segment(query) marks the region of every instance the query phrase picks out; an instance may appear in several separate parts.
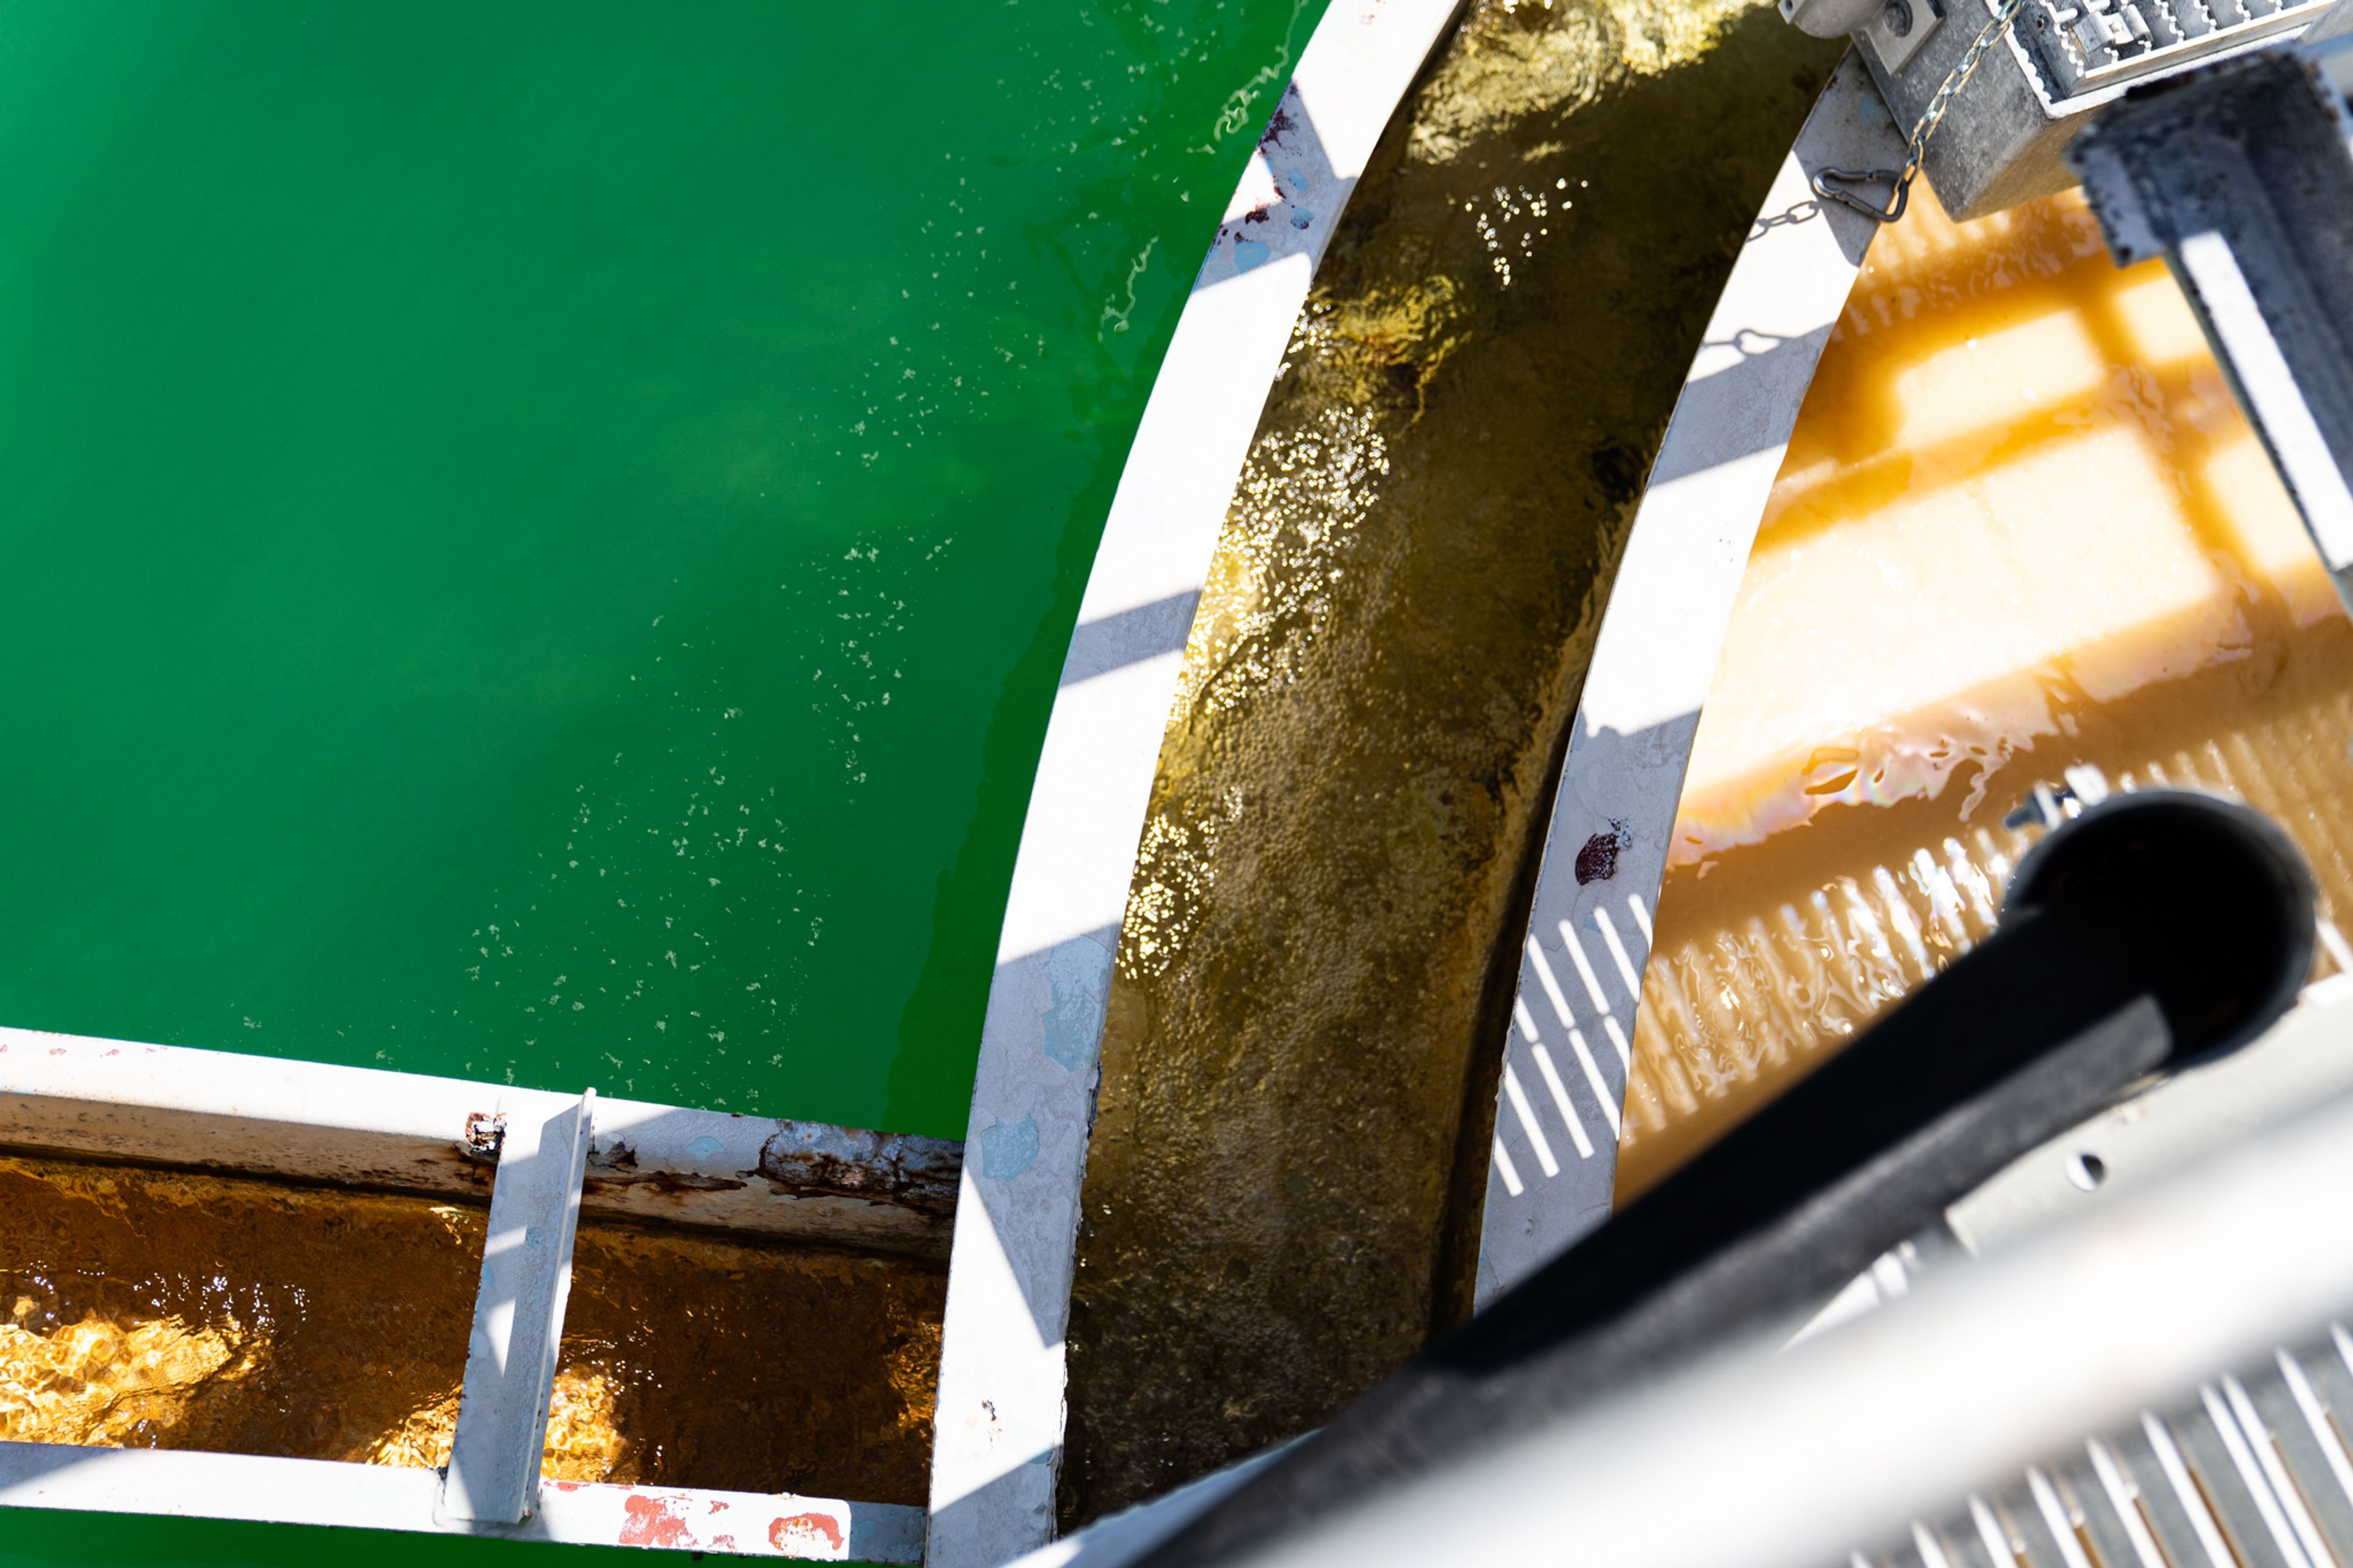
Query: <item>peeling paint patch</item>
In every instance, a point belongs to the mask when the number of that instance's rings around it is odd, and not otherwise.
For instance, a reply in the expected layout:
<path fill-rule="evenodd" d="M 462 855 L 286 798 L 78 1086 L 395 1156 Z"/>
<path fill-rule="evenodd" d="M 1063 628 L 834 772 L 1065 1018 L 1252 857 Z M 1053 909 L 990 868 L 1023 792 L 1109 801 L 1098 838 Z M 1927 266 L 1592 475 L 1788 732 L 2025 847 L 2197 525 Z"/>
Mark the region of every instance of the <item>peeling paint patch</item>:
<path fill-rule="evenodd" d="M 1071 954 L 1058 951 L 1049 955 L 1045 968 L 1052 1003 L 1043 1020 L 1043 1048 L 1047 1056 L 1065 1069 L 1075 1072 L 1091 1064 L 1099 1049 L 1106 997 L 1092 961 L 1082 964 L 1070 962 Z"/>
<path fill-rule="evenodd" d="M 782 1121 L 762 1146 L 756 1173 L 796 1196 L 841 1195 L 894 1204 L 923 1215 L 942 1216 L 953 1212 L 963 1155 L 961 1143 L 905 1134 L 882 1133 L 807 1122 Z"/>
<path fill-rule="evenodd" d="M 845 1539 L 837 1521 L 823 1513 L 809 1512 L 776 1519 L 768 1528 L 768 1543 L 777 1551 L 800 1555 L 813 1555 L 822 1550 L 832 1555 L 841 1552 Z"/>
<path fill-rule="evenodd" d="M 983 1175 L 993 1180 L 1009 1181 L 1019 1176 L 1030 1167 L 1039 1152 L 1039 1138 L 1034 1118 L 1026 1116 L 1017 1122 L 997 1122 L 982 1133 Z"/>
<path fill-rule="evenodd" d="M 683 1499 L 632 1493 L 624 1500 L 626 1520 L 617 1538 L 618 1545 L 692 1549 L 698 1543 L 689 1531 L 680 1509 Z"/>

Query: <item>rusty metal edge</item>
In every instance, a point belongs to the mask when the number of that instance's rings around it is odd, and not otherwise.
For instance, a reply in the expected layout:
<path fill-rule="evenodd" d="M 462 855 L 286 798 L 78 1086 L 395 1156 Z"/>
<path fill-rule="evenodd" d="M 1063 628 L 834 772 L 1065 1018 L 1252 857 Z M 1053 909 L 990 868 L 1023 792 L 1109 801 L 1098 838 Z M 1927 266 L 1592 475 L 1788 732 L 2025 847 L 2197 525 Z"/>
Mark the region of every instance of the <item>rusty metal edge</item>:
<path fill-rule="evenodd" d="M 517 1087 L 213 1051 L 0 1028 L 0 1148 L 376 1189 L 486 1199 L 495 1149 L 476 1146 L 509 1110 L 539 1104 L 544 1092 Z M 954 1142 L 621 1100 L 601 1100 L 582 1206 L 595 1215 L 938 1258 L 944 1255 L 962 1147 Z"/>

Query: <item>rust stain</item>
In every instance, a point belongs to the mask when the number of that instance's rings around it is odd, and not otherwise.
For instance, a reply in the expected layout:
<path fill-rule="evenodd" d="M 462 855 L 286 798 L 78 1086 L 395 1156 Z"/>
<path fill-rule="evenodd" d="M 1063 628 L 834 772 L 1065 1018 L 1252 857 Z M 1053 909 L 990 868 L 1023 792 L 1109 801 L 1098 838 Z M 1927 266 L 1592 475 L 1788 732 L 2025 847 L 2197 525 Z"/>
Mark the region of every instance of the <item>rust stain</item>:
<path fill-rule="evenodd" d="M 826 1550 L 838 1552 L 844 1548 L 844 1537 L 837 1521 L 828 1515 L 815 1511 L 776 1519 L 768 1529 L 769 1544 L 779 1552 L 805 1553 L 817 1550 L 821 1541 Z"/>
<path fill-rule="evenodd" d="M 584 1182 L 584 1194 L 601 1194 L 622 1191 L 649 1191 L 668 1196 L 681 1197 L 699 1193 L 742 1190 L 748 1184 L 744 1179 L 712 1176 L 670 1171 L 658 1171 L 645 1174 L 622 1177 L 592 1175 Z"/>
<path fill-rule="evenodd" d="M 459 1155 L 470 1161 L 495 1164 L 501 1151 L 505 1128 L 505 1117 L 501 1114 L 473 1112 L 467 1116 L 459 1149 Z"/>
<path fill-rule="evenodd" d="M 798 1196 L 841 1195 L 891 1204 L 939 1218 L 953 1213 L 963 1156 L 962 1144 L 949 1141 L 799 1122 L 782 1122 L 763 1145 L 756 1173 L 769 1181 L 777 1191 Z"/>

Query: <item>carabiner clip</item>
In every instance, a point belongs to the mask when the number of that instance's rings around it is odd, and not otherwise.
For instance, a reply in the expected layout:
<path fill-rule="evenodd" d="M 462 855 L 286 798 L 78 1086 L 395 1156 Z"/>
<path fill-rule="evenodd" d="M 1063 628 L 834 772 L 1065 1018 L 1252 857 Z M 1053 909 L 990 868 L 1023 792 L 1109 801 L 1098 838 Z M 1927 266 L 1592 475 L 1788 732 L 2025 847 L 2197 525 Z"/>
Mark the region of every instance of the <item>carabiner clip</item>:
<path fill-rule="evenodd" d="M 1814 174 L 1810 183 L 1814 194 L 1820 198 L 1836 202 L 1881 224 L 1894 223 L 1904 216 L 1908 201 L 1909 180 L 1903 171 L 1883 169 L 1852 170 L 1824 168 Z M 1830 183 L 1834 181 L 1847 184 L 1886 184 L 1892 190 L 1887 205 L 1873 205 L 1848 190 Z"/>

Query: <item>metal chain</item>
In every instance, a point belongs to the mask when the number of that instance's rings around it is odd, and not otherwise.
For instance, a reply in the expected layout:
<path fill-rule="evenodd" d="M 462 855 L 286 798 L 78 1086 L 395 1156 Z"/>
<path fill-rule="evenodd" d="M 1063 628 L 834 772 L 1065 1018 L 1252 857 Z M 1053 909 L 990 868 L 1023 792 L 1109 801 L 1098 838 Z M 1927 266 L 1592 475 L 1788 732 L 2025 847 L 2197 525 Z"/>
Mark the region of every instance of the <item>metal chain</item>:
<path fill-rule="evenodd" d="M 1988 50 L 2010 30 L 2022 7 L 2023 0 L 2002 0 L 1998 11 L 1973 40 L 1940 84 L 1908 139 L 1906 159 L 1901 169 L 1847 170 L 1826 168 L 1817 173 L 1810 183 L 1817 196 L 1837 202 L 1880 223 L 1894 223 L 1905 215 L 1911 185 L 1922 168 L 1927 144 L 1955 99 L 1972 76 Z M 1884 206 L 1866 201 L 1830 181 L 1852 184 L 1888 183 L 1892 196 Z"/>

